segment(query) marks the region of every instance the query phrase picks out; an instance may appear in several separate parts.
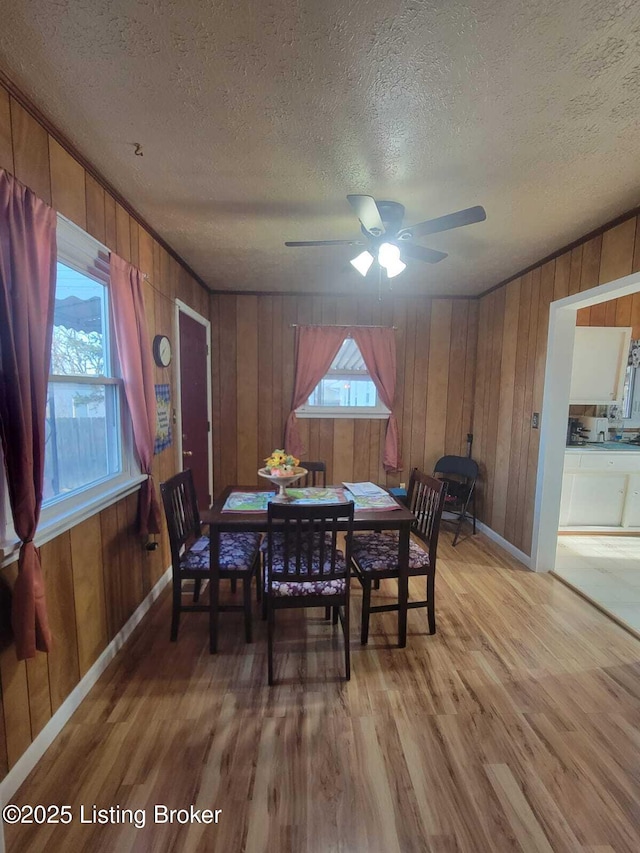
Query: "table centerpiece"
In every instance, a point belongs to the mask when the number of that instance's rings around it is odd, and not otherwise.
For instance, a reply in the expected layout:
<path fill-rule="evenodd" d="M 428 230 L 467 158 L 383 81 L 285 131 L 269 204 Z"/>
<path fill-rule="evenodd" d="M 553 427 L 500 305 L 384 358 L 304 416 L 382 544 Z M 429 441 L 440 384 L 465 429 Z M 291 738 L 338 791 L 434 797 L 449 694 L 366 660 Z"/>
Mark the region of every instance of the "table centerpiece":
<path fill-rule="evenodd" d="M 274 502 L 288 502 L 293 499 L 286 493 L 286 487 L 290 485 L 308 473 L 306 469 L 299 466 L 299 460 L 281 449 L 277 449 L 265 460 L 265 467 L 258 470 L 258 475 L 269 480 L 279 487 L 278 494 L 273 498 Z"/>

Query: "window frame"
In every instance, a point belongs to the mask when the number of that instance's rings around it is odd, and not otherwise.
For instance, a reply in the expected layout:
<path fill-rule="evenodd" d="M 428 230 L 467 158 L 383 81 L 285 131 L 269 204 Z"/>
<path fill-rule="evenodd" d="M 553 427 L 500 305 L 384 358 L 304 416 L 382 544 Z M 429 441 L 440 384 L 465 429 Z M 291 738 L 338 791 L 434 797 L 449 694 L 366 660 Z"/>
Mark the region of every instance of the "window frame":
<path fill-rule="evenodd" d="M 629 377 L 628 386 L 628 394 L 624 396 L 623 403 L 623 411 L 622 418 L 625 428 L 632 429 L 635 427 L 640 427 L 640 366 L 627 365 L 626 371 Z M 634 403 L 635 405 L 635 414 L 634 411 Z"/>
<path fill-rule="evenodd" d="M 381 401 L 377 387 L 375 387 L 377 402 L 375 406 L 320 406 L 309 405 L 307 401 L 296 409 L 295 413 L 298 418 L 307 419 L 321 418 L 330 419 L 388 419 L 392 413 Z M 328 379 L 351 379 L 356 378 L 367 379 L 375 385 L 368 370 L 364 371 L 344 369 L 334 369 L 330 368 L 313 390 L 309 396 L 313 394 L 320 383 Z M 351 339 L 350 335 L 344 339 Z"/>
<path fill-rule="evenodd" d="M 117 440 L 120 446 L 121 470 L 116 474 L 107 476 L 63 497 L 57 496 L 42 507 L 37 531 L 34 540 L 37 548 L 137 490 L 146 477 L 141 470 L 134 447 L 133 430 L 120 370 L 113 343 L 113 331 L 110 311 L 108 307 L 110 297 L 108 275 L 105 271 L 104 278 L 91 274 L 88 262 L 92 262 L 102 254 L 108 259 L 109 249 L 65 217 L 57 213 L 57 261 L 98 282 L 107 288 L 107 304 L 105 356 L 110 368 L 104 375 L 87 378 L 80 375 L 50 374 L 48 382 L 55 383 L 112 385 L 117 388 L 119 419 Z M 17 559 L 20 543 L 15 532 L 9 500 L 4 465 L 0 469 L 0 568 Z"/>

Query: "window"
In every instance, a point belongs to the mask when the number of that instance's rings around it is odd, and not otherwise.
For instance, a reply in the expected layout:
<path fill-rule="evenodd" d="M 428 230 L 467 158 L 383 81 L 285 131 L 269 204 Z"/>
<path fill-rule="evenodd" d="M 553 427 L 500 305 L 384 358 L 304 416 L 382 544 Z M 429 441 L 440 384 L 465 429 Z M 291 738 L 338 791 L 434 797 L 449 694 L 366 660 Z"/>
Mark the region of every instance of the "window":
<path fill-rule="evenodd" d="M 623 393 L 622 412 L 622 417 L 626 422 L 623 426 L 630 428 L 640 426 L 640 377 L 638 374 L 640 367 L 629 365 L 626 369 Z"/>
<path fill-rule="evenodd" d="M 389 416 L 389 411 L 379 399 L 376 387 L 370 376 L 356 342 L 350 338 L 346 338 L 341 347 L 328 372 L 311 394 L 306 404 L 297 409 L 296 414 L 300 417 L 349 417 L 384 418 Z"/>
<path fill-rule="evenodd" d="M 86 233 L 59 215 L 57 227 L 58 256 L 50 373 L 45 422 L 45 459 L 42 511 L 37 540 L 38 545 L 92 514 L 135 488 L 141 480 L 139 465 L 133 457 L 132 431 L 111 340 L 109 304 L 109 258 L 106 250 Z M 0 524 L 0 539 L 10 543 L 15 537 L 11 522 L 11 513 L 4 510 L 4 525 Z"/>
<path fill-rule="evenodd" d="M 107 288 L 104 284 L 58 260 L 50 379 L 48 389 L 45 435 L 45 464 L 43 505 L 78 492 L 108 477 L 119 474 L 122 469 L 120 439 L 119 385 L 113 374 L 109 348 Z"/>

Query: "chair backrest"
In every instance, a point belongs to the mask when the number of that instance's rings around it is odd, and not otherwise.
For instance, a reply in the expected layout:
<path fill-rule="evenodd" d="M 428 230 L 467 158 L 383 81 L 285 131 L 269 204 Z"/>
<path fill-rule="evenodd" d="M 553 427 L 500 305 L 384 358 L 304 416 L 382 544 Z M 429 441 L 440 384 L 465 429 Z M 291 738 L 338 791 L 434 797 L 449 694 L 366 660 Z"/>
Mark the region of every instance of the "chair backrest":
<path fill-rule="evenodd" d="M 407 501 L 410 511 L 414 514 L 415 520 L 412 526 L 412 530 L 428 547 L 431 566 L 435 565 L 440 524 L 446 493 L 446 486 L 445 482 L 425 474 L 414 467 L 411 473 L 408 490 Z"/>
<path fill-rule="evenodd" d="M 173 564 L 178 565 L 183 547 L 189 547 L 201 534 L 201 523 L 194 483 L 191 470 L 187 469 L 175 475 L 165 482 L 161 483 L 160 487 L 167 524 Z"/>
<path fill-rule="evenodd" d="M 479 471 L 478 464 L 473 460 L 467 457 L 455 456 L 444 456 L 435 463 L 434 474 L 444 481 L 447 487 L 447 502 L 465 511 L 474 490 Z"/>
<path fill-rule="evenodd" d="M 276 579 L 282 582 L 282 574 L 291 582 L 327 581 L 338 578 L 344 578 L 349 571 L 354 510 L 354 502 L 350 501 L 340 504 L 319 504 L 305 505 L 270 503 L 268 511 L 267 552 L 267 562 L 270 587 L 276 573 Z M 337 537 L 340 532 L 345 532 L 345 562 L 337 563 Z M 277 556 L 277 563 L 274 570 L 274 560 Z"/>
<path fill-rule="evenodd" d="M 475 482 L 479 471 L 477 462 L 467 457 L 447 455 L 440 458 L 436 463 L 434 469 L 434 473 L 441 473 L 445 475 L 454 475 L 463 478 L 468 482 Z"/>
<path fill-rule="evenodd" d="M 304 468 L 309 472 L 299 485 L 305 486 L 317 486 L 326 487 L 326 463 L 323 461 L 301 461 L 300 466 Z"/>

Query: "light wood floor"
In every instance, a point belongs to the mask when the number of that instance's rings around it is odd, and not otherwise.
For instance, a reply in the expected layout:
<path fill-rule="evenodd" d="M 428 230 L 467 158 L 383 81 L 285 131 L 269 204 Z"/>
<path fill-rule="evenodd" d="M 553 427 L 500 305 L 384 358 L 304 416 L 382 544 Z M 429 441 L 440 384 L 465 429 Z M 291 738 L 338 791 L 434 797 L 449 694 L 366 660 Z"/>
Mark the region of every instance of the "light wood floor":
<path fill-rule="evenodd" d="M 445 533 L 437 585 L 438 634 L 428 637 L 424 610 L 410 612 L 408 648 L 394 649 L 395 616 L 373 615 L 370 646 L 361 650 L 357 631 L 361 594 L 354 580 L 351 683 L 336 679 L 342 660 L 338 632 L 322 620 L 320 611 L 278 614 L 277 670 L 281 686 L 266 687 L 265 626 L 258 622 L 256 643 L 245 647 L 240 614 L 222 614 L 224 631 L 219 655 L 209 656 L 205 614 L 186 615 L 177 644 L 169 644 L 169 600 L 164 596 L 91 693 L 15 798 L 14 803 L 71 804 L 76 817 L 70 826 L 5 828 L 8 851 L 187 851 L 271 851 L 279 853 L 450 851 L 638 851 L 640 847 L 640 643 L 552 576 L 527 573 L 479 535 L 452 548 Z M 152 824 L 153 804 L 223 809 L 217 826 L 169 826 Z M 77 814 L 93 806 L 146 809 L 146 827 L 80 825 Z"/>

